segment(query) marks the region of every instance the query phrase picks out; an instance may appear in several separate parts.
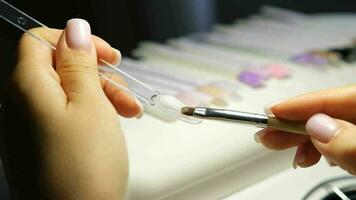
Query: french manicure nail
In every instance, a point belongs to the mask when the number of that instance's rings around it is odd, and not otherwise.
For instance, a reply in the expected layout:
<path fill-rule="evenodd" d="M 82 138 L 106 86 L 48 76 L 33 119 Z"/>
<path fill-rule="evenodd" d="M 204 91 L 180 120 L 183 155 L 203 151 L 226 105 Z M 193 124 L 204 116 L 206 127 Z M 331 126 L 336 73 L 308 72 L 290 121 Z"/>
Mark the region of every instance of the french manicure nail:
<path fill-rule="evenodd" d="M 337 131 L 339 127 L 338 126 L 335 120 L 327 115 L 323 114 L 317 114 L 313 116 L 307 121 L 306 128 L 307 132 L 311 135 L 310 136 L 321 142 L 326 143 L 330 142 L 331 139 Z"/>
<path fill-rule="evenodd" d="M 88 22 L 82 19 L 72 19 L 67 22 L 66 35 L 66 39 L 68 47 L 75 50 L 90 50 L 92 46 L 91 28 Z"/>
<path fill-rule="evenodd" d="M 254 140 L 255 138 L 256 143 L 261 143 L 261 139 L 265 134 L 266 136 L 266 132 L 267 133 L 265 129 L 263 129 L 261 130 L 254 135 Z"/>
<path fill-rule="evenodd" d="M 266 115 L 273 115 L 272 111 L 271 110 L 272 106 L 273 108 L 274 106 L 279 104 L 287 100 L 288 99 L 281 99 L 281 100 L 268 104 L 264 107 L 264 111 Z"/>

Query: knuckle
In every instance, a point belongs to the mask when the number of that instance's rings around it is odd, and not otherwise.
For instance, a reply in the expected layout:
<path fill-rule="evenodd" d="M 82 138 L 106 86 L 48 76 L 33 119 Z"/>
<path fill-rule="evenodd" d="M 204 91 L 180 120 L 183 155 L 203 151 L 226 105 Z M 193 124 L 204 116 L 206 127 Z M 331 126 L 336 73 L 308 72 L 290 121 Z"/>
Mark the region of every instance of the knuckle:
<path fill-rule="evenodd" d="M 78 72 L 83 73 L 98 74 L 98 68 L 95 63 L 94 65 L 92 61 L 92 60 L 86 53 L 80 52 L 71 52 L 72 55 L 68 56 L 66 56 L 58 63 L 57 69 L 59 73 L 71 73 L 75 72 L 76 73 Z"/>
<path fill-rule="evenodd" d="M 70 74 L 85 74 L 94 75 L 98 75 L 98 71 L 92 66 L 88 64 L 79 62 L 71 61 L 66 61 L 65 63 L 64 61 L 58 69 L 58 71 L 61 75 Z"/>

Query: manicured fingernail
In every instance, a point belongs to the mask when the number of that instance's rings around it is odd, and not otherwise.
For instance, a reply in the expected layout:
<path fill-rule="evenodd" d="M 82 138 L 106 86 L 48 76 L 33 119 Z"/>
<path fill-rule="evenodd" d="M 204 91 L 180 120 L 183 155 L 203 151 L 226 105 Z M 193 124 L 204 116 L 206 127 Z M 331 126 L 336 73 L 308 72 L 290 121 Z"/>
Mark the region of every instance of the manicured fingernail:
<path fill-rule="evenodd" d="M 144 108 L 141 102 L 136 98 L 135 99 L 136 104 L 140 107 L 140 112 L 134 117 L 137 119 L 143 118 L 142 117 L 144 112 Z"/>
<path fill-rule="evenodd" d="M 326 143 L 330 142 L 331 139 L 337 131 L 339 127 L 334 119 L 324 114 L 316 114 L 309 119 L 306 125 L 306 129 L 310 136 L 321 142 Z"/>
<path fill-rule="evenodd" d="M 115 49 L 113 49 L 113 53 L 115 54 L 114 57 L 115 55 L 115 60 L 113 64 L 115 66 L 120 64 L 121 60 L 121 54 L 119 50 Z"/>
<path fill-rule="evenodd" d="M 261 139 L 265 134 L 266 136 L 266 132 L 267 133 L 265 129 L 263 129 L 261 130 L 254 135 L 254 140 L 255 138 L 256 143 L 261 143 Z"/>
<path fill-rule="evenodd" d="M 306 151 L 304 147 L 302 146 L 304 145 L 301 145 L 297 147 L 297 148 L 293 162 L 293 168 L 295 169 L 303 163 L 304 163 L 304 162 L 306 158 Z"/>
<path fill-rule="evenodd" d="M 271 112 L 271 108 L 287 100 L 288 99 L 281 99 L 281 100 L 268 104 L 264 107 L 264 111 L 266 115 L 273 115 L 272 110 Z"/>
<path fill-rule="evenodd" d="M 68 47 L 75 50 L 90 50 L 92 46 L 91 28 L 88 22 L 82 19 L 72 19 L 67 22 L 66 35 L 66 39 Z"/>

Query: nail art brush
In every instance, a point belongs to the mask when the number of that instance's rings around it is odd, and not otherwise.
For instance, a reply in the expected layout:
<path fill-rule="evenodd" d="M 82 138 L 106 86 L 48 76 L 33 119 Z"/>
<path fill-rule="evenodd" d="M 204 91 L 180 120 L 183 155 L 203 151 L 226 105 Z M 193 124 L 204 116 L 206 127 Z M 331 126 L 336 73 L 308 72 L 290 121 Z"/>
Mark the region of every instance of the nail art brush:
<path fill-rule="evenodd" d="M 181 110 L 182 114 L 189 116 L 198 118 L 202 119 L 213 120 L 228 122 L 255 126 L 261 128 L 271 128 L 283 131 L 295 133 L 300 134 L 307 135 L 305 128 L 305 122 L 299 122 L 280 119 L 273 116 L 237 111 L 234 110 L 220 109 L 201 107 L 183 107 Z"/>

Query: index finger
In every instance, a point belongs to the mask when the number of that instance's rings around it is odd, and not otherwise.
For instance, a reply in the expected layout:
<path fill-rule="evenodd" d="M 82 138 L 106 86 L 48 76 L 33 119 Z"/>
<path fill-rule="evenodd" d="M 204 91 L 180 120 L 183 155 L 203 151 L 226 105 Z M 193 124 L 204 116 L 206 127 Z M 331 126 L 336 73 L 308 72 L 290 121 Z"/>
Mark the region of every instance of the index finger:
<path fill-rule="evenodd" d="M 318 113 L 322 113 L 326 114 L 335 118 L 342 119 L 351 122 L 356 122 L 356 85 L 351 85 L 349 86 L 343 87 L 319 91 L 306 94 L 295 97 L 282 102 L 269 108 L 270 111 L 277 117 L 290 120 L 299 121 L 305 121 L 315 114 Z"/>

